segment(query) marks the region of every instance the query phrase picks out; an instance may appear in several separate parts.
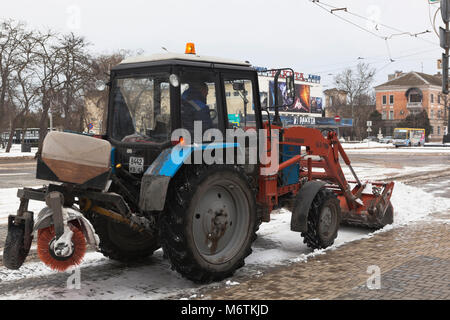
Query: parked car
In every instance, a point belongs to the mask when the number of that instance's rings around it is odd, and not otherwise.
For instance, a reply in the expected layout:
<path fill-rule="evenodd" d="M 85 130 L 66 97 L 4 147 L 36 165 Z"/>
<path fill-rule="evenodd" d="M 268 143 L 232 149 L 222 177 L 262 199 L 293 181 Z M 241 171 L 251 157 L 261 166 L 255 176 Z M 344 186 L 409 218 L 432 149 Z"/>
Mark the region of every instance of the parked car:
<path fill-rule="evenodd" d="M 388 144 L 389 143 L 393 143 L 393 137 L 391 136 L 386 136 L 379 140 L 380 143 L 384 143 Z"/>
<path fill-rule="evenodd" d="M 367 142 L 371 141 L 375 142 L 379 142 L 379 139 L 377 137 L 373 136 L 371 136 L 367 137 L 367 138 L 363 140 L 363 142 Z"/>

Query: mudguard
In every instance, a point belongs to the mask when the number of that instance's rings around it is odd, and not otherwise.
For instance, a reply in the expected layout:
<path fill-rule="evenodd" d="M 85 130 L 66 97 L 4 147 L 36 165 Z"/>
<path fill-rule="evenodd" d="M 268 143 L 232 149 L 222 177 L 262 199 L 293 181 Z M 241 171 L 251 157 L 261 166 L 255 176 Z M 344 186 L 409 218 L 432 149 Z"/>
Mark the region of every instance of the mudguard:
<path fill-rule="evenodd" d="M 140 208 L 145 211 L 162 211 L 164 208 L 168 187 L 171 179 L 186 161 L 194 152 L 215 149 L 235 148 L 239 146 L 239 143 L 212 143 L 196 145 L 198 144 L 182 146 L 178 146 L 166 149 L 158 156 L 144 174 L 141 181 L 141 185 L 139 203 Z"/>
<path fill-rule="evenodd" d="M 96 248 L 99 244 L 99 238 L 95 232 L 94 228 L 90 222 L 83 215 L 83 214 L 72 208 L 63 207 L 63 216 L 67 216 L 67 221 L 77 220 L 82 228 L 82 231 L 88 243 Z M 48 207 L 44 207 L 39 213 L 34 225 L 33 231 L 40 229 L 46 228 L 53 225 L 53 211 Z"/>
<path fill-rule="evenodd" d="M 307 232 L 307 223 L 309 210 L 313 200 L 316 195 L 319 191 L 326 183 L 321 181 L 309 181 L 300 189 L 296 196 L 295 203 L 292 211 L 291 222 L 291 230 L 298 232 Z"/>

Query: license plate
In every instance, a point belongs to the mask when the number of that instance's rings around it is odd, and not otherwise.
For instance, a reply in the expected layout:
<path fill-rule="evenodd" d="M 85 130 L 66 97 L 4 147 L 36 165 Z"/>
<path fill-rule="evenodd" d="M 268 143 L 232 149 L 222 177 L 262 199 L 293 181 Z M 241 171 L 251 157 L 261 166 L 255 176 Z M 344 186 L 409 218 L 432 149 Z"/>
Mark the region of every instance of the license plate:
<path fill-rule="evenodd" d="M 129 160 L 129 172 L 132 173 L 142 173 L 144 169 L 144 158 L 142 157 L 130 157 Z"/>

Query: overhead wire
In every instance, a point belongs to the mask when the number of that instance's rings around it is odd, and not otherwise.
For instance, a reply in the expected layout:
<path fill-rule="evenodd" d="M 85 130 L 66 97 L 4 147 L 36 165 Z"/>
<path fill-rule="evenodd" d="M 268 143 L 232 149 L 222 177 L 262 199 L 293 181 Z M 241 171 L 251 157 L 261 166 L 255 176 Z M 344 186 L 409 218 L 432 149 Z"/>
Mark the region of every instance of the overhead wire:
<path fill-rule="evenodd" d="M 322 2 L 318 0 L 311 0 L 314 4 L 318 6 L 337 17 L 377 37 L 383 39 L 387 38 L 389 39 L 394 36 L 403 35 L 408 35 L 416 38 L 431 44 L 438 46 L 438 44 L 429 40 L 428 40 L 418 36 L 423 33 L 427 33 L 431 32 L 428 30 L 422 31 L 424 32 L 414 33 L 410 32 L 401 30 L 395 27 L 390 26 L 382 23 L 373 19 L 365 17 L 359 14 L 352 12 L 346 8 L 345 8 L 344 12 L 359 18 L 376 24 L 395 31 L 399 34 L 392 34 L 388 36 L 383 36 L 375 33 L 361 26 L 338 15 L 333 12 L 329 11 L 328 9 L 323 7 L 324 6 L 334 9 L 339 9 L 338 7 Z"/>

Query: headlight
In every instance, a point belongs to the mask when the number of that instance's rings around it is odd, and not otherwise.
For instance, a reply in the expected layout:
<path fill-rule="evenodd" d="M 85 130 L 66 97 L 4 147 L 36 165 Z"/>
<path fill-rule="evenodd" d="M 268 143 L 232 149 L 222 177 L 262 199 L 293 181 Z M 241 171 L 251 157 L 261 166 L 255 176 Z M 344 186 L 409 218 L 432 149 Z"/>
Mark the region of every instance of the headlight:
<path fill-rule="evenodd" d="M 178 87 L 179 85 L 179 79 L 177 75 L 175 74 L 171 74 L 169 77 L 169 81 L 172 86 L 174 87 Z"/>

